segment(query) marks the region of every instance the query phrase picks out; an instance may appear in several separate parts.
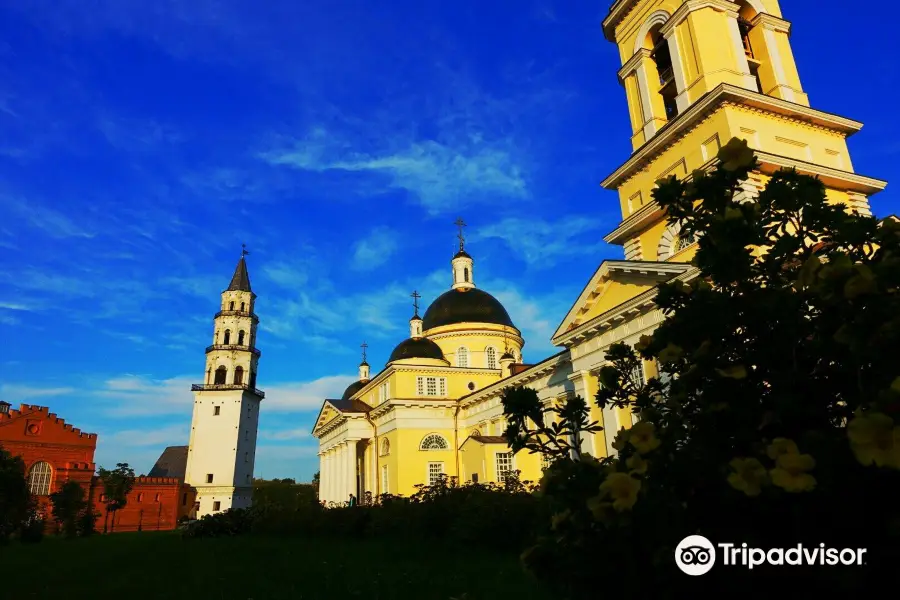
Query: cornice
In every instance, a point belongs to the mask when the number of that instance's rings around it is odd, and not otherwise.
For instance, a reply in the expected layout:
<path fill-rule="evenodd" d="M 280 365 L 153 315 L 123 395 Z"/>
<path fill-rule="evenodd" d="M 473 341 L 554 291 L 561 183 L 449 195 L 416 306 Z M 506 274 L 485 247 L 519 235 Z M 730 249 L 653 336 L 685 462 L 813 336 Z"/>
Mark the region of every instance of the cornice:
<path fill-rule="evenodd" d="M 522 384 L 537 379 L 561 366 L 570 362 L 568 350 L 564 350 L 538 363 L 519 373 L 498 381 L 459 399 L 460 408 L 466 408 L 492 397 L 507 387 Z"/>
<path fill-rule="evenodd" d="M 828 130 L 851 135 L 862 128 L 862 123 L 849 119 L 747 90 L 728 84 L 723 83 L 692 104 L 686 111 L 668 123 L 650 140 L 636 150 L 628 160 L 605 179 L 601 184 L 605 189 L 614 189 L 618 187 L 674 143 L 709 113 L 718 109 L 726 102 L 752 107 L 777 116 L 787 117 Z"/>
<path fill-rule="evenodd" d="M 781 18 L 765 13 L 759 13 L 750 22 L 753 27 L 760 25 L 762 25 L 764 29 L 790 34 L 791 26 L 790 22 Z"/>
<path fill-rule="evenodd" d="M 632 57 L 625 62 L 617 74 L 620 83 L 624 83 L 625 78 L 626 78 L 640 66 L 641 62 L 645 59 L 650 59 L 651 55 L 651 51 L 642 47 L 632 55 Z"/>
<path fill-rule="evenodd" d="M 602 23 L 602 29 L 607 40 L 611 42 L 615 42 L 615 28 L 638 4 L 639 0 L 617 0 L 612 6 L 607 16 Z"/>
<path fill-rule="evenodd" d="M 688 0 L 672 13 L 668 21 L 660 28 L 659 33 L 665 38 L 669 38 L 679 24 L 685 20 L 690 13 L 705 8 L 712 8 L 721 12 L 725 12 L 736 18 L 739 12 L 739 6 L 735 3 L 728 0 Z"/>
<path fill-rule="evenodd" d="M 795 168 L 799 173 L 816 176 L 829 187 L 846 191 L 859 192 L 868 195 L 874 194 L 884 189 L 887 185 L 886 181 L 861 175 L 854 173 L 800 160 L 761 151 L 754 151 L 761 165 L 760 171 L 769 175 L 782 168 Z"/>
<path fill-rule="evenodd" d="M 597 333 L 630 319 L 655 306 L 654 298 L 658 292 L 658 285 L 615 307 L 595 317 L 583 324 L 551 340 L 556 345 L 564 345 L 570 349 L 578 339 L 591 337 Z M 685 269 L 682 273 L 669 280 L 676 279 L 683 281 L 688 281 L 694 278 L 699 273 L 699 269 L 683 263 L 672 263 L 684 265 Z"/>

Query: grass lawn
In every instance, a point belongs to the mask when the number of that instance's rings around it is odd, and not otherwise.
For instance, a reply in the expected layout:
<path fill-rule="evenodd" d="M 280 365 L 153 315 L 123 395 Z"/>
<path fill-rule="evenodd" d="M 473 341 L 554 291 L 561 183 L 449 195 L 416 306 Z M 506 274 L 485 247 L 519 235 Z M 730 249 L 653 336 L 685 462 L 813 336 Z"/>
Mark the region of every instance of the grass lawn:
<path fill-rule="evenodd" d="M 516 555 L 491 553 L 473 548 L 454 551 L 434 543 L 399 543 L 381 540 L 352 541 L 272 537 L 247 537 L 184 540 L 176 533 L 145 532 L 116 534 L 73 540 L 46 538 L 41 544 L 0 546 L 0 561 L 4 574 L 0 597 L 19 600 L 37 598 L 73 600 L 103 598 L 143 599 L 240 600 L 312 599 L 335 600 L 348 598 L 422 600 L 463 600 L 513 598 L 521 600 L 548 600 L 522 570 Z"/>

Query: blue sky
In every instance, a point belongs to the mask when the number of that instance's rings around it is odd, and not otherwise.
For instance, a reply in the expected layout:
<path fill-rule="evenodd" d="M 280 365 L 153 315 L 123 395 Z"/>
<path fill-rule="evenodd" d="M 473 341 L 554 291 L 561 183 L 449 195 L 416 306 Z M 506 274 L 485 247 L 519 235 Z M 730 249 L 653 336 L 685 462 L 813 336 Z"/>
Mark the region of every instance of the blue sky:
<path fill-rule="evenodd" d="M 449 286 L 456 216 L 466 218 L 477 284 L 500 298 L 526 336 L 525 360 L 533 362 L 553 352 L 547 339 L 599 262 L 623 254 L 601 240 L 620 220 L 616 195 L 597 185 L 631 152 L 624 94 L 616 79 L 617 52 L 599 30 L 609 2 L 516 1 L 476 2 L 321 0 L 222 1 L 32 0 L 0 3 L 0 338 L 0 399 L 47 405 L 69 422 L 100 435 L 96 461 L 105 466 L 124 460 L 145 473 L 165 445 L 187 443 L 192 401 L 189 385 L 201 381 L 214 312 L 245 242 L 261 322 L 259 386 L 267 392 L 260 424 L 257 476 L 309 479 L 317 469 L 316 444 L 309 432 L 323 397 L 335 397 L 355 378 L 361 341 L 366 340 L 373 369 L 380 369 L 394 345 L 408 336 L 409 292 L 418 288 L 426 304 Z M 892 180 L 900 153 L 900 125 L 890 110 L 900 89 L 900 70 L 886 43 L 895 36 L 893 22 L 874 11 L 857 14 L 849 31 L 838 4 L 795 0 L 784 3 L 800 74 L 814 107 L 864 121 L 865 126 L 849 143 L 857 173 Z M 871 202 L 877 215 L 898 212 L 896 183 Z"/>

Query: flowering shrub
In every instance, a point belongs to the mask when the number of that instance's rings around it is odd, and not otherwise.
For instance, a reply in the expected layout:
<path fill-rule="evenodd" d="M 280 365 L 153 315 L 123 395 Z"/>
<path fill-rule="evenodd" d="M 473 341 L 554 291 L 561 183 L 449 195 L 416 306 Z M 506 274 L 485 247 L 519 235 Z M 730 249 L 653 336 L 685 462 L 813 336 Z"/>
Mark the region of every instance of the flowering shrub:
<path fill-rule="evenodd" d="M 717 169 L 680 182 L 673 177 L 660 183 L 653 196 L 684 235 L 697 236 L 697 278 L 660 285 L 656 301 L 667 319 L 633 349 L 619 343 L 609 349 L 596 400 L 600 407 L 630 408 L 641 420 L 615 436 L 616 457 L 597 460 L 538 441 L 553 430 L 600 429 L 586 422 L 586 404 L 578 397 L 549 429 L 536 411 L 537 398 L 504 402 L 514 446 L 547 453 L 556 460 L 542 485 L 554 510 L 550 534 L 523 556 L 532 571 L 556 585 L 564 597 L 593 597 L 604 580 L 628 581 L 626 596 L 682 597 L 706 586 L 725 585 L 749 594 L 768 592 L 787 576 L 804 584 L 805 593 L 854 593 L 889 579 L 900 552 L 900 367 L 895 354 L 900 345 L 900 225 L 850 213 L 827 199 L 821 181 L 789 170 L 775 173 L 754 202 L 734 199 L 758 163 L 745 142 L 733 140 L 720 151 Z M 868 548 L 866 567 L 769 567 L 752 571 L 716 567 L 702 578 L 689 578 L 675 569 L 674 548 L 683 538 L 694 533 L 712 540 L 768 548 L 798 545 Z M 656 361 L 662 375 L 642 383 L 633 376 L 640 359 Z"/>

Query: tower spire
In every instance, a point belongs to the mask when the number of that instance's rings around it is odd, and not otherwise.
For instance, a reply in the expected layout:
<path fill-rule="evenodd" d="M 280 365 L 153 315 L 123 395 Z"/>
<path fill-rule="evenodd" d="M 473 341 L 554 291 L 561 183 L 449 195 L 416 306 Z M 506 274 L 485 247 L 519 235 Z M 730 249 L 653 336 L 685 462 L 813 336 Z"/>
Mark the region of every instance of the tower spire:
<path fill-rule="evenodd" d="M 362 360 L 359 366 L 359 381 L 368 381 L 370 377 L 369 365 L 367 362 L 367 350 L 368 346 L 365 340 L 360 346 L 362 350 Z"/>
<path fill-rule="evenodd" d="M 237 291 L 252 292 L 249 276 L 246 263 L 245 256 L 249 254 L 245 244 L 242 244 L 241 256 L 235 270 L 229 286 L 226 291 Z"/>
<path fill-rule="evenodd" d="M 415 289 L 410 296 L 413 298 L 414 308 L 414 318 L 418 317 L 418 311 L 419 307 L 418 305 L 418 301 L 421 296 Z"/>
<path fill-rule="evenodd" d="M 459 250 L 451 261 L 453 272 L 453 282 L 452 289 L 459 291 L 465 291 L 475 287 L 473 279 L 473 258 L 464 250 L 465 239 L 463 233 L 463 229 L 467 225 L 460 216 L 454 223 L 458 228 Z"/>

